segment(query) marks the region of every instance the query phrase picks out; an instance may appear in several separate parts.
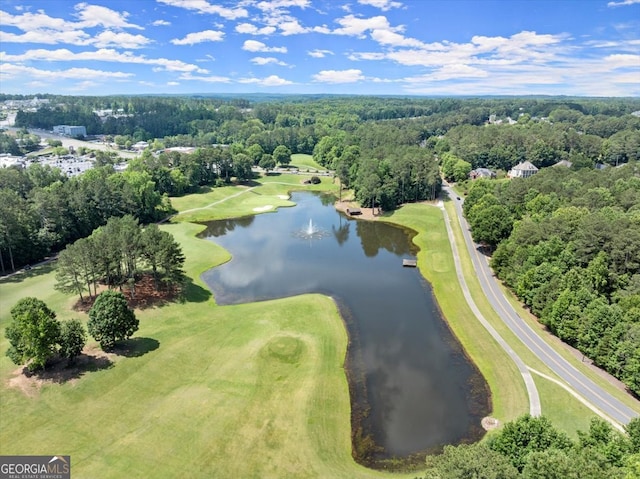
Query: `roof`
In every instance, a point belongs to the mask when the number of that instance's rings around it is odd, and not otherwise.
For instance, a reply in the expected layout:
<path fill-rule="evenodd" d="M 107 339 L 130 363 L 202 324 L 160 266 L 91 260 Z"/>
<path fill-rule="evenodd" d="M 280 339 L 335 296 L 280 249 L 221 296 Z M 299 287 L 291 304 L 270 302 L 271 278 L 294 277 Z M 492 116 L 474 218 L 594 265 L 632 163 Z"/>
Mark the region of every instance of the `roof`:
<path fill-rule="evenodd" d="M 534 166 L 531 162 L 527 161 L 525 161 L 520 163 L 512 168 L 514 170 L 521 170 L 538 171 L 538 168 Z"/>

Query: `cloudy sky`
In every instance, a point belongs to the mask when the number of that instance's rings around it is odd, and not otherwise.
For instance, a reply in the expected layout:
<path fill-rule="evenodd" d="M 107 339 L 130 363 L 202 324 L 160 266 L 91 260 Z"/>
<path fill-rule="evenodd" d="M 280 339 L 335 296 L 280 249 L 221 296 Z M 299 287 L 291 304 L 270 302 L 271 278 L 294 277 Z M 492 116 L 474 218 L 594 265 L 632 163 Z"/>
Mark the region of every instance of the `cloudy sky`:
<path fill-rule="evenodd" d="M 640 96 L 640 0 L 164 0 L 97 0 L 82 2 L 70 0 L 0 0 L 0 93 L 86 95 L 174 93 L 323 93 L 425 95 L 484 95 L 551 94 L 598 96 Z"/>

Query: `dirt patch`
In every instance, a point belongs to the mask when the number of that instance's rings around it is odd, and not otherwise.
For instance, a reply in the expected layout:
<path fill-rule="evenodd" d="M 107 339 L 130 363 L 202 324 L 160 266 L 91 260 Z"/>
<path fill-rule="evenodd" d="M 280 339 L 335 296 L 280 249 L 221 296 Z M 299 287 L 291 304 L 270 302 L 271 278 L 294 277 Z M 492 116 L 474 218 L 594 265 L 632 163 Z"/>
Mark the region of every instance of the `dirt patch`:
<path fill-rule="evenodd" d="M 353 218 L 357 218 L 369 220 L 377 220 L 380 215 L 382 214 L 382 210 L 377 207 L 373 209 L 371 208 L 362 208 L 357 202 L 344 200 L 342 201 L 337 201 L 334 205 L 336 209 L 342 212 L 346 213 L 347 208 L 360 209 L 361 214 L 352 216 Z"/>
<path fill-rule="evenodd" d="M 484 429 L 488 431 L 495 429 L 500 425 L 499 420 L 495 419 L 497 418 L 488 417 L 489 416 L 485 417 L 481 420 L 481 424 Z"/>
<path fill-rule="evenodd" d="M 159 306 L 167 302 L 175 300 L 179 293 L 178 288 L 156 290 L 152 275 L 143 275 L 135 284 L 135 289 L 128 286 L 123 286 L 121 291 L 127 299 L 129 306 L 133 309 L 145 309 L 150 307 Z M 76 311 L 88 312 L 92 307 L 96 297 L 88 297 L 84 296 L 82 300 L 78 300 L 72 308 Z M 106 285 L 100 285 L 98 288 L 98 294 L 108 289 Z"/>
<path fill-rule="evenodd" d="M 37 397 L 43 385 L 52 384 L 75 383 L 86 373 L 110 368 L 117 359 L 117 354 L 106 353 L 94 346 L 84 347 L 83 351 L 70 365 L 67 359 L 57 357 L 50 361 L 45 370 L 32 373 L 26 367 L 22 366 L 13 371 L 7 382 L 8 387 L 19 391 L 29 397 Z"/>

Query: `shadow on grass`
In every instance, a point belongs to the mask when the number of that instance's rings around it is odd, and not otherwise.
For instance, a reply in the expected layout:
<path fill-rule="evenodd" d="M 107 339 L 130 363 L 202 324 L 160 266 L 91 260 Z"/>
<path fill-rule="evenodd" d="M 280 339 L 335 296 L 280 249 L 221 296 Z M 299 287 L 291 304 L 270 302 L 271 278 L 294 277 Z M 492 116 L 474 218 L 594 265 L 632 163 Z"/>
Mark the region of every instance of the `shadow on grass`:
<path fill-rule="evenodd" d="M 184 285 L 182 294 L 181 295 L 181 302 L 194 302 L 198 303 L 205 302 L 212 298 L 212 294 L 211 291 L 201 286 L 196 284 L 189 278 L 187 283 Z"/>
<path fill-rule="evenodd" d="M 0 283 L 18 283 L 23 281 L 26 279 L 32 278 L 50 273 L 54 269 L 55 263 L 51 262 L 48 262 L 34 266 L 27 270 L 23 269 L 18 270 L 14 273 L 11 273 L 0 277 Z"/>
<path fill-rule="evenodd" d="M 22 370 L 25 377 L 30 378 L 36 381 L 49 382 L 60 384 L 67 382 L 71 380 L 78 379 L 87 373 L 108 369 L 113 366 L 113 362 L 106 356 L 96 356 L 83 353 L 70 362 L 63 358 L 57 358 L 48 364 L 47 369 L 34 372 L 29 371 L 26 367 Z"/>
<path fill-rule="evenodd" d="M 127 340 L 119 341 L 110 352 L 117 355 L 127 357 L 139 357 L 144 355 L 159 348 L 160 344 L 156 339 L 143 337 L 136 337 Z"/>

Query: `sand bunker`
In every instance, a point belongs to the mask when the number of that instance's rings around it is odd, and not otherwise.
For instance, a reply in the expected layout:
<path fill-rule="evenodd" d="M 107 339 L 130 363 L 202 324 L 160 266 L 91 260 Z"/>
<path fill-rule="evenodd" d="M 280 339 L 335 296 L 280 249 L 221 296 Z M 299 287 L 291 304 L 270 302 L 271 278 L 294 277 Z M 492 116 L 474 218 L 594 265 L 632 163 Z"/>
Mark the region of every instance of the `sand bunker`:
<path fill-rule="evenodd" d="M 273 209 L 273 205 L 263 205 L 265 206 L 253 208 L 253 211 L 258 212 L 262 212 L 267 211 Z"/>
<path fill-rule="evenodd" d="M 278 198 L 285 200 L 288 200 L 289 199 L 289 195 L 278 195 Z"/>

